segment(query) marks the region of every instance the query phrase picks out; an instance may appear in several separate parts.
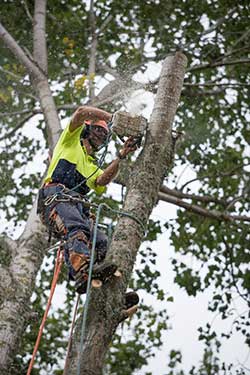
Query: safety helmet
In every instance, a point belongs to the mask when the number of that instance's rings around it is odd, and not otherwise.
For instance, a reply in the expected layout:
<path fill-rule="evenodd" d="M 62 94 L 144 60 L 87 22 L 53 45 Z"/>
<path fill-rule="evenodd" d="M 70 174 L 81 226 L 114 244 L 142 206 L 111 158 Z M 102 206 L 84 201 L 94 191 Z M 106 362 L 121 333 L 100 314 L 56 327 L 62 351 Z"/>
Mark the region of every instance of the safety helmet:
<path fill-rule="evenodd" d="M 108 132 L 109 132 L 109 128 L 107 122 L 103 120 L 92 121 L 90 120 L 85 120 L 85 124 L 88 125 L 90 125 L 99 126 L 103 128 Z"/>

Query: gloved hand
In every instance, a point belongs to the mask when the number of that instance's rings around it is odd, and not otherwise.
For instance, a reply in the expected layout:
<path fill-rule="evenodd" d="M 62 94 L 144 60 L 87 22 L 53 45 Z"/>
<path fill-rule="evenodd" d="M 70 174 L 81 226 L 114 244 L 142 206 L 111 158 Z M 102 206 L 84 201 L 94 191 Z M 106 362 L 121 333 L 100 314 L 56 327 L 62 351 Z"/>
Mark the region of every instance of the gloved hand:
<path fill-rule="evenodd" d="M 125 159 L 128 154 L 135 151 L 137 148 L 138 143 L 138 139 L 132 138 L 134 137 L 129 137 L 125 142 L 122 149 L 119 151 L 118 156 L 121 159 Z"/>

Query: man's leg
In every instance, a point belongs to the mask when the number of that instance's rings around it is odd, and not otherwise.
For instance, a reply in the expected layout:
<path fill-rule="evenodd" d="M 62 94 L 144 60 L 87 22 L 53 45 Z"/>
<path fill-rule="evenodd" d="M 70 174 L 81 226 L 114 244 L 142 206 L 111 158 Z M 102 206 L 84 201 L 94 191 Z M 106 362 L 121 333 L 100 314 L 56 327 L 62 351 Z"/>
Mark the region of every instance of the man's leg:
<path fill-rule="evenodd" d="M 66 239 L 65 252 L 65 257 L 69 264 L 72 278 L 81 269 L 87 270 L 89 262 L 90 252 L 88 246 L 89 238 L 90 234 L 89 221 L 87 217 L 80 214 L 77 204 L 66 202 L 59 202 L 52 211 L 51 217 L 56 216 L 57 220 L 61 220 L 64 226 L 65 230 L 64 238 Z"/>

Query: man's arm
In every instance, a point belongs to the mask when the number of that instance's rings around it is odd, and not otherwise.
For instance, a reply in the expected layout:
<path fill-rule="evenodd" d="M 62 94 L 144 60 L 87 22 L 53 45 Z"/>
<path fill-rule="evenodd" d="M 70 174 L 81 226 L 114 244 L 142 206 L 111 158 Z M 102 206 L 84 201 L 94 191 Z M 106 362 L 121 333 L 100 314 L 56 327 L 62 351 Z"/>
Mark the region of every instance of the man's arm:
<path fill-rule="evenodd" d="M 101 120 L 110 121 L 112 116 L 111 114 L 103 110 L 94 107 L 86 106 L 80 106 L 74 113 L 71 120 L 69 127 L 70 132 L 72 132 L 79 127 L 82 126 L 85 120 L 94 120 L 92 121 Z"/>
<path fill-rule="evenodd" d="M 137 147 L 134 143 L 134 140 L 131 136 L 124 144 L 123 148 L 119 151 L 118 156 L 117 158 L 112 161 L 104 171 L 103 174 L 98 177 L 95 181 L 96 185 L 104 186 L 111 182 L 116 176 L 118 172 L 120 160 L 125 159 L 127 155 L 131 152 L 135 151 Z"/>

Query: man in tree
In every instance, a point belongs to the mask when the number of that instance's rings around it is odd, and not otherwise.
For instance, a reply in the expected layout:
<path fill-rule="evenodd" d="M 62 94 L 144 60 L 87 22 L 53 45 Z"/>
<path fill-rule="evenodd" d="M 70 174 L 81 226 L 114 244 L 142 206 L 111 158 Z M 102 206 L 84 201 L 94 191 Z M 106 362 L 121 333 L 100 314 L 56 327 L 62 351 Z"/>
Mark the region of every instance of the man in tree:
<path fill-rule="evenodd" d="M 69 269 L 70 278 L 76 281 L 76 286 L 78 293 L 84 293 L 86 289 L 86 281 L 88 273 L 90 256 L 91 226 L 91 221 L 89 217 L 89 209 L 83 201 L 86 200 L 86 195 L 92 188 L 97 194 L 101 194 L 106 190 L 106 186 L 117 174 L 119 168 L 120 160 L 125 158 L 128 154 L 136 149 L 131 138 L 127 140 L 115 159 L 103 170 L 97 165 L 94 155 L 108 140 L 110 131 L 108 125 L 112 117 L 110 113 L 93 107 L 81 106 L 74 113 L 70 122 L 61 135 L 53 153 L 52 159 L 43 186 L 40 190 L 38 211 L 43 222 L 49 229 L 49 231 L 64 239 L 65 259 Z M 96 244 L 96 261 L 100 265 L 96 265 L 94 271 L 104 276 L 114 273 L 117 267 L 113 264 L 105 262 L 100 264 L 104 259 L 107 251 L 107 239 L 105 234 L 98 230 Z"/>

